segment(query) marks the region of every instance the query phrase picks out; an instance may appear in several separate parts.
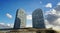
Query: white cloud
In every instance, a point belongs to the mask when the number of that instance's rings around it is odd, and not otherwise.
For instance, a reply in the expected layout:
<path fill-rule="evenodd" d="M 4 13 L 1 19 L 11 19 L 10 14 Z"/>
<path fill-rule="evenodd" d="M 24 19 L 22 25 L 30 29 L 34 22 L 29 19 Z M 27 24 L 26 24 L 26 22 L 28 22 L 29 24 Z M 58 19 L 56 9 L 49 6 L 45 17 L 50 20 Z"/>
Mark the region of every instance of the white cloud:
<path fill-rule="evenodd" d="M 60 5 L 60 3 L 59 1 L 57 5 Z"/>
<path fill-rule="evenodd" d="M 13 27 L 15 25 L 11 24 L 7 24 L 7 26 Z"/>
<path fill-rule="evenodd" d="M 12 24 L 0 23 L 0 29 L 7 28 L 13 28 L 13 24 Z"/>
<path fill-rule="evenodd" d="M 54 26 L 53 29 L 59 31 L 60 31 L 60 26 Z"/>
<path fill-rule="evenodd" d="M 31 24 L 27 24 L 26 27 L 32 27 L 32 22 Z"/>
<path fill-rule="evenodd" d="M 0 23 L 2 25 L 6 25 L 4 23 Z"/>
<path fill-rule="evenodd" d="M 28 25 L 25 27 L 32 27 L 32 25 Z"/>
<path fill-rule="evenodd" d="M 59 6 L 55 8 L 50 10 L 51 11 L 47 11 L 45 14 L 45 16 L 47 16 L 45 19 L 45 23 L 47 28 L 52 27 L 52 28 L 58 30 L 56 29 L 60 29 L 59 26 L 60 28 L 60 9 L 59 11 L 60 6 Z"/>
<path fill-rule="evenodd" d="M 46 29 L 47 28 L 52 28 L 54 30 L 60 30 L 60 26 L 57 25 L 57 26 L 50 24 L 49 23 L 45 18 Z M 60 19 L 58 20 L 60 21 Z M 58 23 L 60 24 L 60 22 Z M 58 24 L 57 22 L 56 24 Z"/>
<path fill-rule="evenodd" d="M 54 9 L 49 10 L 51 11 L 46 11 L 45 15 L 52 14 L 56 14 L 56 10 Z"/>
<path fill-rule="evenodd" d="M 12 18 L 12 14 L 11 16 L 8 12 L 6 15 L 8 18 Z"/>
<path fill-rule="evenodd" d="M 50 3 L 49 3 L 45 5 L 45 7 L 50 8 L 52 8 L 52 4 Z"/>
<path fill-rule="evenodd" d="M 27 20 L 32 20 L 32 15 L 27 15 Z"/>

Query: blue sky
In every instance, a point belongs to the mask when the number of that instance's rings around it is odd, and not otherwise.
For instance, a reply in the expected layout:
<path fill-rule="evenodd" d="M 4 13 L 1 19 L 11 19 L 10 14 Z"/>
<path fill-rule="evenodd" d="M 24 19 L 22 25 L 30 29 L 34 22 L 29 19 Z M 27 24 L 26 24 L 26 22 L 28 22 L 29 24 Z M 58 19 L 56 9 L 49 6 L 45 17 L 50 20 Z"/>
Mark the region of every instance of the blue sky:
<path fill-rule="evenodd" d="M 16 11 L 18 8 L 23 8 L 27 14 L 27 15 L 31 15 L 34 10 L 38 8 L 41 8 L 43 10 L 43 12 L 45 12 L 53 8 L 56 7 L 58 2 L 60 2 L 60 0 L 0 0 L 0 23 L 6 23 L 7 24 L 9 23 L 9 24 L 13 24 L 15 19 Z M 32 20 L 29 19 L 27 20 L 27 25 L 32 23 L 31 22 Z M 49 6 L 46 6 L 48 3 L 50 4 Z M 10 15 L 10 17 L 7 16 Z M 51 5 L 51 6 L 50 5 Z M 49 6 L 50 6 L 50 7 Z"/>

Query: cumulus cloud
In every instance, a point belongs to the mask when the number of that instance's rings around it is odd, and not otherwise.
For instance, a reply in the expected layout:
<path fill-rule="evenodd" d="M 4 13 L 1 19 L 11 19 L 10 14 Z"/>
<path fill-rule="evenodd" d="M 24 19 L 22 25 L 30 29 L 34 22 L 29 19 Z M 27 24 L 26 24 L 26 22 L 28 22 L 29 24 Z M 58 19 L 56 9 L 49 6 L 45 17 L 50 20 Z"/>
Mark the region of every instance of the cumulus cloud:
<path fill-rule="evenodd" d="M 7 26 L 13 27 L 13 24 L 7 24 Z"/>
<path fill-rule="evenodd" d="M 45 7 L 50 8 L 52 8 L 52 4 L 51 3 L 47 3 L 45 6 Z"/>
<path fill-rule="evenodd" d="M 29 24 L 25 27 L 32 27 L 32 24 L 29 25 Z"/>
<path fill-rule="evenodd" d="M 27 20 L 32 20 L 32 15 L 27 15 Z"/>
<path fill-rule="evenodd" d="M 10 24 L 0 23 L 0 29 L 7 28 L 12 28 L 13 26 L 13 24 Z"/>
<path fill-rule="evenodd" d="M 54 9 L 52 9 L 50 10 L 45 13 L 45 15 L 52 14 L 56 14 L 56 10 Z"/>
<path fill-rule="evenodd" d="M 45 16 L 47 16 L 45 19 L 46 24 L 47 28 L 49 26 L 54 28 L 52 29 L 59 28 L 60 27 L 60 6 L 59 6 L 55 7 L 56 8 L 49 10 L 51 11 L 46 12 Z M 59 27 L 57 27 L 58 25 Z"/>
<path fill-rule="evenodd" d="M 60 5 L 60 3 L 59 1 L 57 5 Z"/>
<path fill-rule="evenodd" d="M 60 26 L 54 26 L 53 29 L 59 31 L 60 31 Z"/>
<path fill-rule="evenodd" d="M 6 13 L 6 15 L 8 18 L 12 18 L 12 15 L 8 13 Z"/>
<path fill-rule="evenodd" d="M 26 25 L 26 27 L 32 27 L 32 24 L 31 19 Z"/>
<path fill-rule="evenodd" d="M 2 25 L 6 25 L 4 23 L 0 23 Z"/>
<path fill-rule="evenodd" d="M 58 13 L 60 13 L 60 5 L 58 5 L 58 6 L 54 8 L 57 12 Z"/>

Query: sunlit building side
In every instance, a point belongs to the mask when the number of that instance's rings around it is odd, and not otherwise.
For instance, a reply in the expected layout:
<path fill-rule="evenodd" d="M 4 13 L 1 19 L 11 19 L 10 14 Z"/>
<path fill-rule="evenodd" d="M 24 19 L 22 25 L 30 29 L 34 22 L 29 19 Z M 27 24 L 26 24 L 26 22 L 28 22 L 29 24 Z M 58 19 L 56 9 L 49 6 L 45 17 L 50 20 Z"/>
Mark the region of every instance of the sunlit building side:
<path fill-rule="evenodd" d="M 21 8 L 22 9 L 18 9 L 16 13 L 15 23 L 14 24 L 14 28 L 25 28 L 26 26 L 26 15 L 25 11 Z"/>

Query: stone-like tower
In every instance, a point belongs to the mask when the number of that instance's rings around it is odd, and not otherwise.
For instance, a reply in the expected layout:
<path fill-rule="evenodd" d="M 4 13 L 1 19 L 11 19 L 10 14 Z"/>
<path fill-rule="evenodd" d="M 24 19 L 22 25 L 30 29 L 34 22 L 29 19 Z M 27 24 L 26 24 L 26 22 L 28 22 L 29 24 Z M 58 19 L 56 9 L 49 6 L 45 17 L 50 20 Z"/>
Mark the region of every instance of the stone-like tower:
<path fill-rule="evenodd" d="M 44 20 L 43 15 L 43 13 L 41 9 L 39 8 L 35 10 L 32 14 L 32 22 L 33 28 L 45 28 Z"/>
<path fill-rule="evenodd" d="M 26 26 L 26 14 L 24 10 L 22 9 L 18 9 L 16 13 L 16 16 L 14 26 L 15 29 L 21 28 L 25 28 Z"/>

